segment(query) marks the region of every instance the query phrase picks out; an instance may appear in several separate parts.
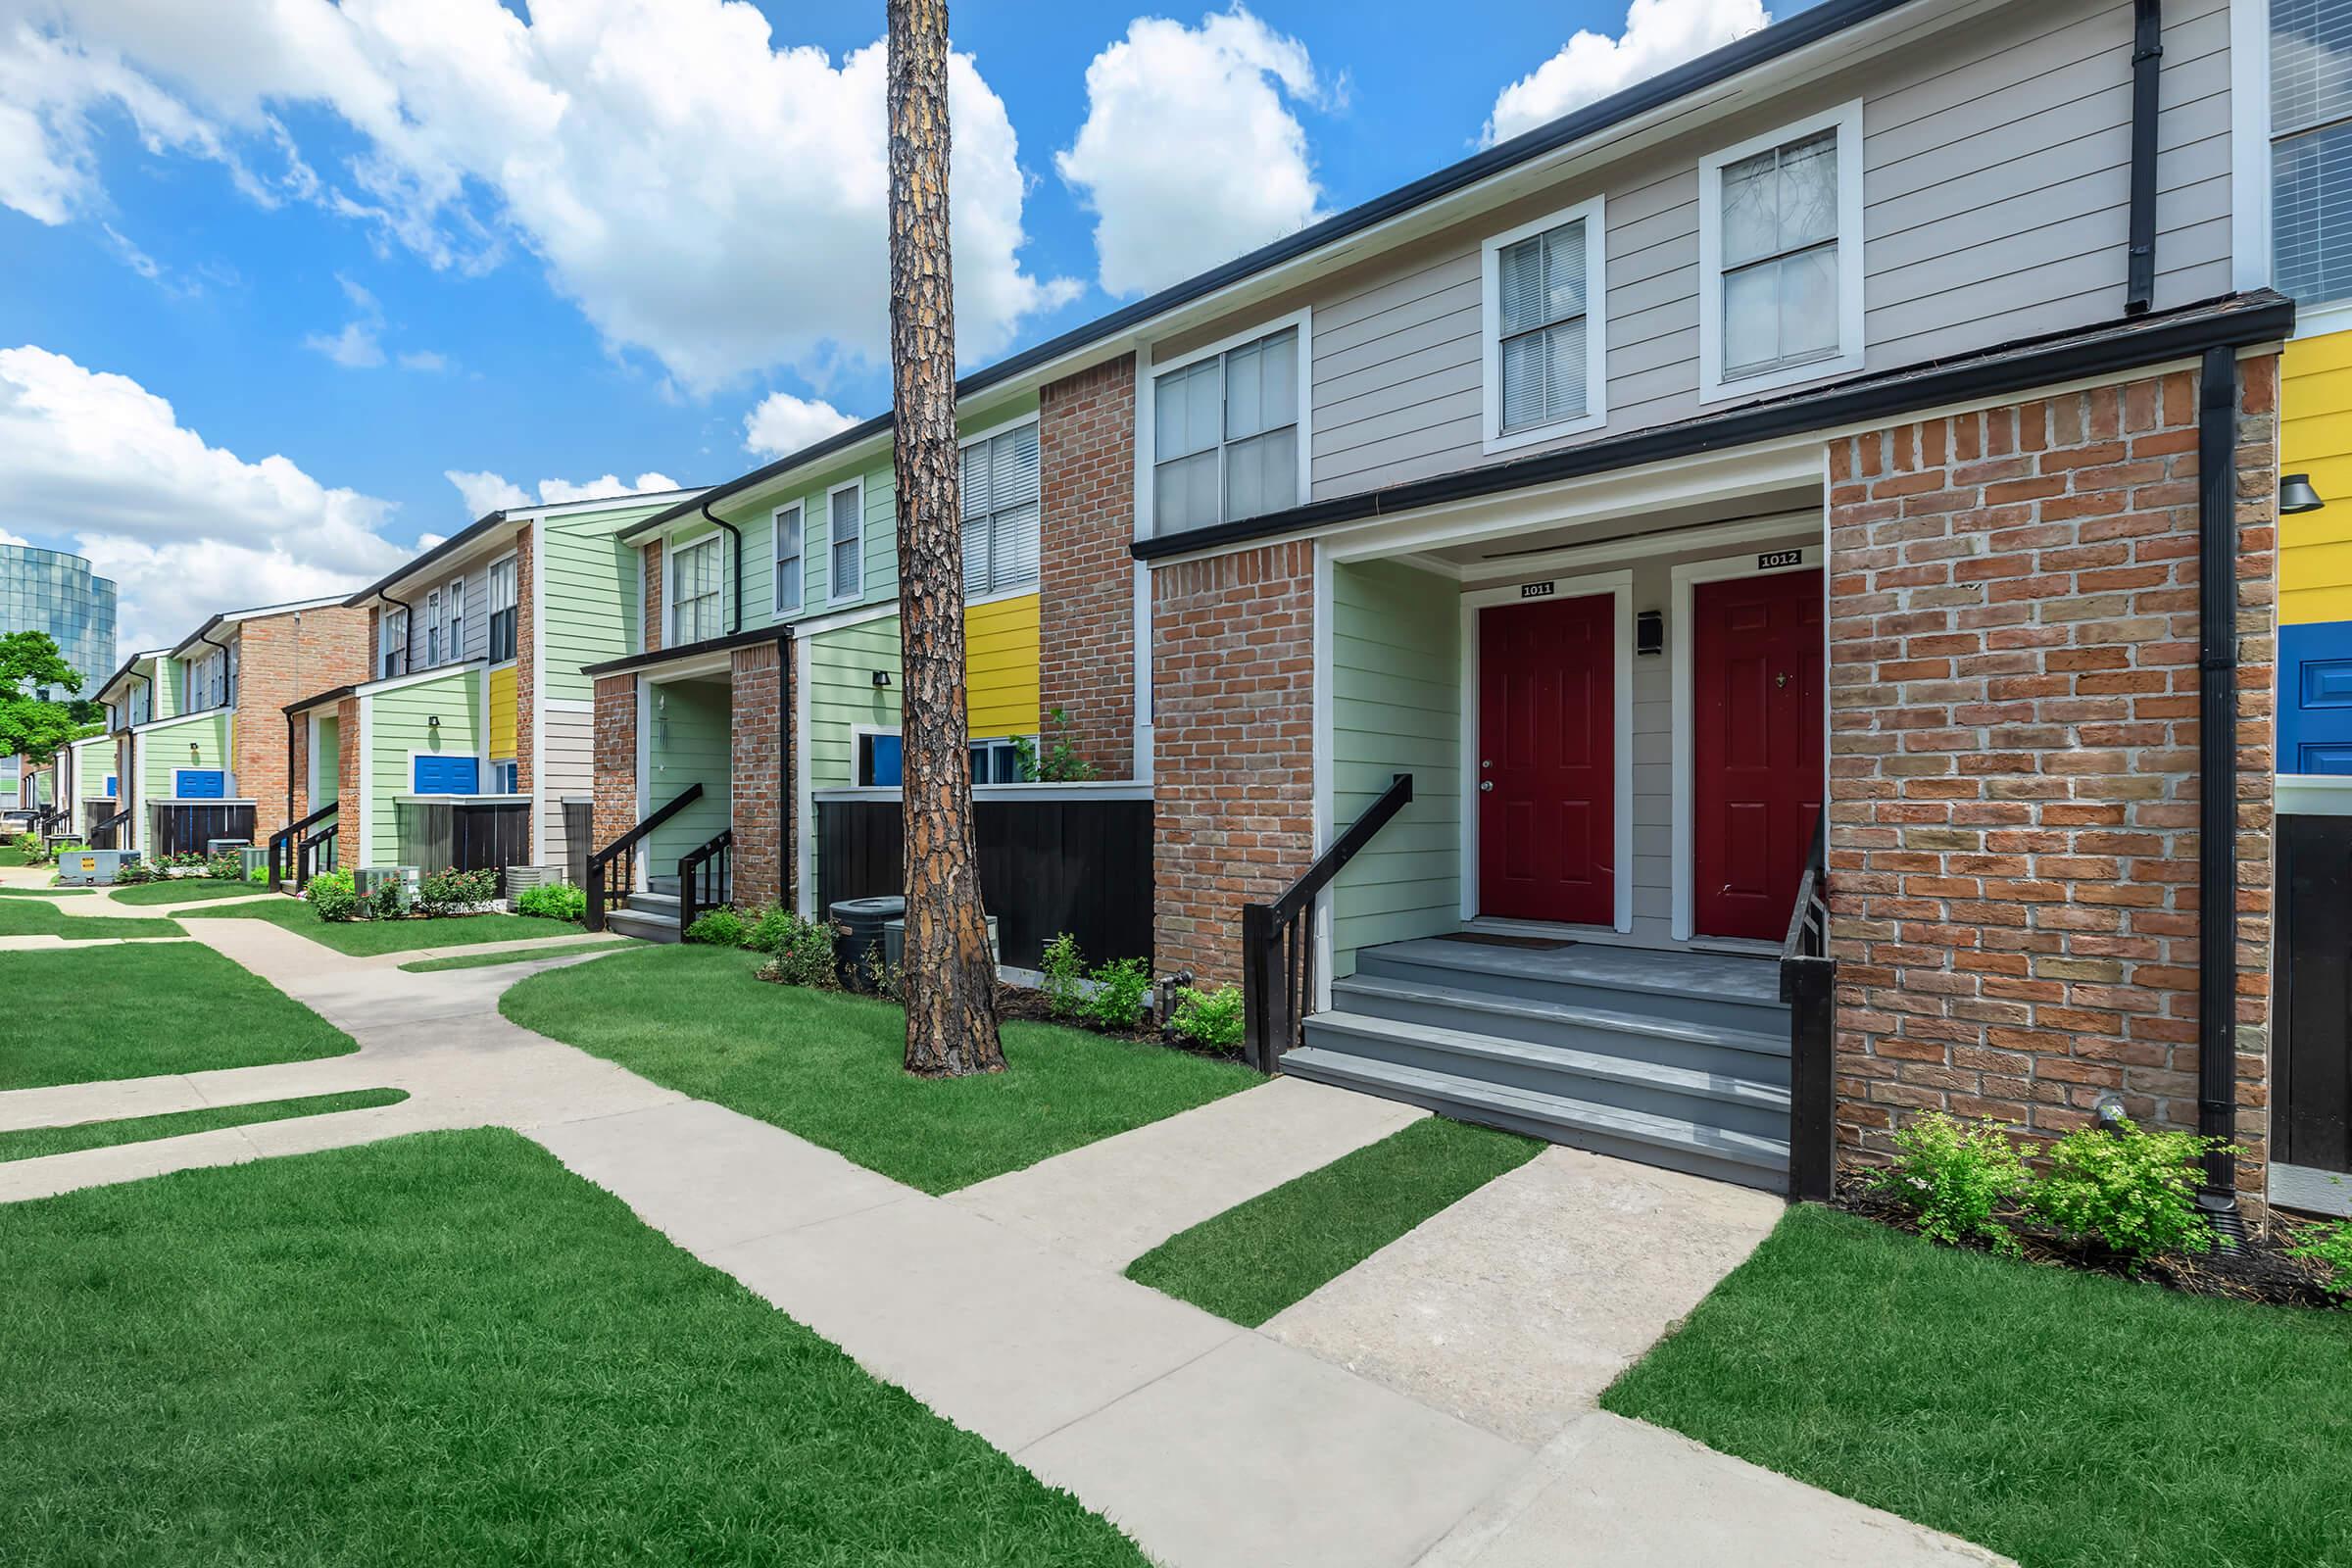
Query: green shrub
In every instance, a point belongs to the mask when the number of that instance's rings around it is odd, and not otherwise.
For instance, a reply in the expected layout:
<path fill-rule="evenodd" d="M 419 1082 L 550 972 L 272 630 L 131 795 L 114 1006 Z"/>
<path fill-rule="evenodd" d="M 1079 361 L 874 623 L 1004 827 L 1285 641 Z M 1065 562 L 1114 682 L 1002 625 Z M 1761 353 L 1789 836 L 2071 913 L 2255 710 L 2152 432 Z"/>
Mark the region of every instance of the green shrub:
<path fill-rule="evenodd" d="M 269 878 L 269 871 L 267 861 L 255 866 L 253 870 L 245 876 L 244 880 L 254 884 L 267 886 Z"/>
<path fill-rule="evenodd" d="M 497 872 L 491 869 L 460 870 L 453 867 L 421 877 L 418 888 L 417 906 L 426 916 L 447 916 L 492 903 L 497 897 Z"/>
<path fill-rule="evenodd" d="M 1084 983 L 1084 960 L 1072 935 L 1066 932 L 1058 935 L 1045 948 L 1042 957 L 1043 989 L 1050 1011 L 1054 1016 L 1067 1018 L 1082 1016 L 1088 1007 Z"/>
<path fill-rule="evenodd" d="M 1944 1113 L 1932 1111 L 1892 1136 L 1898 1153 L 1894 1162 L 1871 1177 L 1871 1188 L 1909 1209 L 1922 1236 L 1949 1246 L 1975 1238 L 1999 1252 L 2014 1255 L 2020 1248 L 2012 1231 L 1992 1216 L 2001 1201 L 2016 1198 L 2029 1182 L 2029 1173 L 2012 1140 L 1989 1118 L 1971 1127 Z"/>
<path fill-rule="evenodd" d="M 394 878 L 379 882 L 366 900 L 367 917 L 378 919 L 399 918 L 409 912 L 408 898 L 405 883 L 400 879 Z"/>
<path fill-rule="evenodd" d="M 118 866 L 115 879 L 117 885 L 142 885 L 156 880 L 158 874 L 153 867 L 140 860 L 127 860 Z"/>
<path fill-rule="evenodd" d="M 1121 958 L 1098 967 L 1091 976 L 1093 992 L 1085 1004 L 1087 1015 L 1103 1028 L 1129 1030 L 1140 1025 L 1146 1014 L 1152 981 L 1149 967 L 1139 958 Z"/>
<path fill-rule="evenodd" d="M 862 966 L 867 981 L 879 997 L 903 1005 L 906 1003 L 906 970 L 903 963 L 894 963 L 888 957 L 884 941 L 877 939 L 869 945 Z"/>
<path fill-rule="evenodd" d="M 749 928 L 743 919 L 732 908 L 718 907 L 699 916 L 684 932 L 684 941 L 691 943 L 727 947 L 742 947 Z"/>
<path fill-rule="evenodd" d="M 2291 1247 L 2287 1250 L 2291 1255 L 2322 1263 L 2326 1271 L 2325 1287 L 2341 1306 L 2352 1310 L 2352 1220 L 2344 1220 L 2329 1228 L 2317 1239 Z"/>
<path fill-rule="evenodd" d="M 2195 1204 L 2202 1156 L 2221 1142 L 2182 1132 L 2144 1132 L 2125 1118 L 2118 1133 L 2087 1126 L 2067 1136 L 2049 1149 L 2049 1170 L 2026 1191 L 2024 1205 L 2053 1227 L 2076 1238 L 2095 1240 L 2135 1267 L 2149 1258 L 2171 1251 L 2208 1251 L 2214 1243 L 2212 1228 Z"/>
<path fill-rule="evenodd" d="M 833 930 L 821 921 L 803 918 L 793 910 L 779 906 L 760 911 L 743 940 L 747 948 L 772 956 L 765 972 L 767 978 L 789 984 L 829 990 L 837 984 Z"/>
<path fill-rule="evenodd" d="M 584 920 L 587 899 L 584 889 L 565 881 L 529 888 L 516 896 L 514 906 L 518 914 L 575 922 Z"/>
<path fill-rule="evenodd" d="M 1180 990 L 1170 1027 L 1177 1036 L 1200 1048 L 1223 1051 L 1239 1050 L 1245 1035 L 1244 995 L 1239 986 L 1209 991 L 1187 986 Z"/>
<path fill-rule="evenodd" d="M 360 901 L 352 872 L 337 870 L 318 874 L 310 880 L 303 896 L 319 919 L 329 922 L 342 922 L 363 918 Z"/>
<path fill-rule="evenodd" d="M 235 851 L 226 851 L 210 857 L 204 861 L 204 873 L 208 878 L 218 880 L 243 881 L 245 877 L 240 854 Z"/>

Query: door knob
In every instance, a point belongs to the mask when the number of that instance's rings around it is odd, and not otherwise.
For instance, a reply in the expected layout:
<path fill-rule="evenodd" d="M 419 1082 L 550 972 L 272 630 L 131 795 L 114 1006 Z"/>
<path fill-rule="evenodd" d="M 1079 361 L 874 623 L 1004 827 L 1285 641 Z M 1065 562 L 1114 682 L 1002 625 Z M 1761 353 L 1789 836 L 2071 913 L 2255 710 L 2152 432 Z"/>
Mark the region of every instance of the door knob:
<path fill-rule="evenodd" d="M 1492 780 L 1481 781 L 1479 788 L 1483 792 L 1491 792 L 1494 786 Z"/>

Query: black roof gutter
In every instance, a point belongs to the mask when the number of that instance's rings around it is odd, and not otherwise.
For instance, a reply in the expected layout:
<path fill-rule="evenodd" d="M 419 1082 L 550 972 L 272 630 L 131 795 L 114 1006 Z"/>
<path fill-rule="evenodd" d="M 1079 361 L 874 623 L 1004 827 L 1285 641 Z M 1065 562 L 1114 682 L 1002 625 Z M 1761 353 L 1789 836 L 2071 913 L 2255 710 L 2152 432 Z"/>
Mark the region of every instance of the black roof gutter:
<path fill-rule="evenodd" d="M 1153 318 L 1667 105 L 1905 6 L 1916 0 L 1825 0 L 1819 4 L 1642 82 L 1035 346 L 966 375 L 956 384 L 958 401 L 1012 380 L 1075 352 L 1143 326 Z M 895 416 L 888 411 L 705 492 L 704 501 L 719 501 L 891 430 Z M 693 502 L 682 502 L 620 533 L 622 540 L 632 540 L 691 514 Z"/>
<path fill-rule="evenodd" d="M 1135 542 L 1133 555 L 1149 561 L 1282 536 L 1766 441 L 2197 355 L 2211 350 L 2283 339 L 2293 331 L 2294 302 L 2264 288 L 2168 312 L 2039 338 L 1885 373 L 1723 414 L 1695 418 L 1553 452 L 1304 505 L 1260 516 Z"/>
<path fill-rule="evenodd" d="M 485 534 L 508 521 L 508 513 L 503 509 L 487 514 L 469 526 L 348 598 L 344 603 L 346 608 L 358 608 L 373 597 L 392 598 L 385 590 L 395 583 L 423 571 L 434 564 L 479 540 Z"/>
<path fill-rule="evenodd" d="M 591 678 L 625 673 L 737 648 L 792 640 L 790 625 L 778 624 L 678 646 L 654 650 L 581 667 L 580 673 Z"/>

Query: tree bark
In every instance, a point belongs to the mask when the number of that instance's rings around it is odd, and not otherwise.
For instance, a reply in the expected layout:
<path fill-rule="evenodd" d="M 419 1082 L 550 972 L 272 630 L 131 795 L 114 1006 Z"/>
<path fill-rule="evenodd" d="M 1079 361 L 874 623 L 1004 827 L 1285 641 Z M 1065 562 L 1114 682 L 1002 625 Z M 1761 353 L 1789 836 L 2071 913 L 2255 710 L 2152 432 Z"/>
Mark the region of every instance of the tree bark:
<path fill-rule="evenodd" d="M 948 30 L 945 0 L 888 0 L 889 226 L 892 290 L 890 328 L 896 421 L 894 448 L 903 654 L 902 708 L 906 924 L 904 988 L 906 1002 L 906 1069 L 921 1076 L 954 1076 L 1004 1068 L 995 1010 L 995 971 L 988 946 L 974 841 L 966 704 L 958 447 L 956 420 L 954 309 L 949 224 Z"/>

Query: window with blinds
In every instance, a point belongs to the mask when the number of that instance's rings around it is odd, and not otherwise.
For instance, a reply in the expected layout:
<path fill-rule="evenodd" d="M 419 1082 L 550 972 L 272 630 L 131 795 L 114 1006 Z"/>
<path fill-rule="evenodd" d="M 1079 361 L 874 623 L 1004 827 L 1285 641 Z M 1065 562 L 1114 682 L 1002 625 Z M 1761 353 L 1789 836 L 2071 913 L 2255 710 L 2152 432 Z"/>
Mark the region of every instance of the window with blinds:
<path fill-rule="evenodd" d="M 1287 509 L 1299 503 L 1298 445 L 1299 369 L 1298 329 L 1289 327 L 1154 377 L 1152 530 L 1163 533 L 1238 520 Z"/>
<path fill-rule="evenodd" d="M 2352 0 L 2273 0 L 2270 9 L 2274 270 L 2276 287 L 2307 306 L 2352 299 Z"/>
<path fill-rule="evenodd" d="M 1500 434 L 1512 434 L 1582 418 L 1590 408 L 1587 290 L 1588 246 L 1587 220 L 1580 218 L 1501 247 L 1494 257 Z"/>
<path fill-rule="evenodd" d="M 724 562 L 719 535 L 713 534 L 672 554 L 672 646 L 682 646 L 720 636 L 725 629 L 723 612 Z"/>
<path fill-rule="evenodd" d="M 805 537 L 803 510 L 795 504 L 778 510 L 773 514 L 774 561 L 773 601 L 775 613 L 781 616 L 803 609 Z"/>
<path fill-rule="evenodd" d="M 489 661 L 494 663 L 516 658 L 517 557 L 510 557 L 492 564 L 488 572 L 489 617 Z"/>
<path fill-rule="evenodd" d="M 967 599 L 1034 584 L 1038 581 L 1042 514 L 1038 424 L 1032 422 L 1015 429 L 975 441 L 963 447 L 960 479 L 964 586 Z"/>
<path fill-rule="evenodd" d="M 862 592 L 862 482 L 855 482 L 832 491 L 828 497 L 829 601 L 836 603 L 858 599 Z"/>

